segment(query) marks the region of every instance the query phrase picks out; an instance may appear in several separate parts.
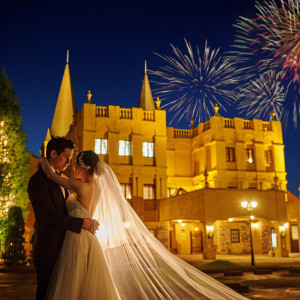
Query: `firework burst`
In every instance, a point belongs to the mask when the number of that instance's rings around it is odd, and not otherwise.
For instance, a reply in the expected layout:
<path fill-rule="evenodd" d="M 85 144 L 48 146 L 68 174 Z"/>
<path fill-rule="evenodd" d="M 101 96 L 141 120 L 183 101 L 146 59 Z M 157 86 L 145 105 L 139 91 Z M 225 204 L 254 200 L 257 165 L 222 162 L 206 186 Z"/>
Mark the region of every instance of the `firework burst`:
<path fill-rule="evenodd" d="M 276 80 L 281 80 L 286 90 L 285 96 L 289 89 L 297 86 L 300 82 L 300 20 L 299 1 L 295 0 L 281 1 L 279 6 L 273 1 L 257 2 L 255 6 L 257 10 L 256 18 L 251 19 L 240 17 L 234 26 L 236 29 L 236 38 L 233 46 L 234 50 L 231 51 L 228 57 L 236 63 L 239 67 L 236 68 L 241 77 L 241 82 L 249 82 L 249 80 L 255 80 L 261 73 L 264 77 L 272 70 L 276 72 Z M 297 127 L 297 116 L 300 112 L 298 107 L 299 105 L 298 97 L 295 96 L 293 106 L 293 116 L 294 126 Z M 285 115 L 283 105 L 281 116 Z M 257 101 L 252 102 L 255 108 Z M 247 105 L 252 105 L 249 101 Z"/>
<path fill-rule="evenodd" d="M 228 58 L 223 60 L 219 53 L 219 49 L 210 49 L 206 41 L 204 49 L 203 56 L 201 58 L 198 46 L 196 46 L 196 53 L 195 55 L 190 42 L 184 39 L 187 50 L 187 54 L 185 54 L 176 47 L 171 44 L 173 56 L 162 55 L 155 53 L 167 64 L 156 71 L 150 71 L 150 73 L 159 77 L 159 80 L 155 80 L 157 87 L 156 92 L 166 104 L 162 105 L 174 113 L 171 123 L 175 120 L 178 122 L 183 118 L 190 120 L 192 119 L 200 122 L 208 119 L 216 103 L 226 111 L 226 105 L 237 99 L 237 93 L 229 88 L 238 82 L 238 77 L 234 75 L 234 68 Z"/>
<path fill-rule="evenodd" d="M 238 105 L 238 109 L 248 117 L 260 118 L 267 119 L 271 120 L 271 114 L 274 113 L 277 119 L 281 119 L 285 127 L 287 125 L 288 111 L 284 108 L 285 92 L 285 88 L 281 85 L 281 81 L 278 74 L 276 75 L 274 71 L 270 71 L 270 72 L 264 75 L 260 75 L 256 80 L 252 80 L 247 84 L 240 90 L 240 96 L 241 100 Z"/>

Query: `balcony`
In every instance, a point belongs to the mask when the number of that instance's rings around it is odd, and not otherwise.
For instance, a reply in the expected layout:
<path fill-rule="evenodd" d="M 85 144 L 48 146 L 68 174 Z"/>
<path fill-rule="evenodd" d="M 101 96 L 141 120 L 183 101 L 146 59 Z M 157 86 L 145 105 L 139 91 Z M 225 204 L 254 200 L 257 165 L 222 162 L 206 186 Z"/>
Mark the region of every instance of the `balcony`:
<path fill-rule="evenodd" d="M 182 129 L 174 129 L 174 138 L 191 138 L 191 134 L 190 130 Z"/>
<path fill-rule="evenodd" d="M 144 111 L 144 120 L 149 121 L 154 121 L 154 111 Z"/>
<path fill-rule="evenodd" d="M 232 119 L 224 119 L 224 127 L 227 128 L 235 128 L 234 124 L 234 120 Z"/>
<path fill-rule="evenodd" d="M 254 126 L 253 121 L 244 121 L 244 129 L 247 129 L 254 130 Z"/>
<path fill-rule="evenodd" d="M 132 109 L 122 108 L 120 108 L 120 119 L 132 119 Z"/>
<path fill-rule="evenodd" d="M 99 117 L 108 117 L 108 108 L 104 106 L 97 106 L 96 109 L 96 116 Z"/>
<path fill-rule="evenodd" d="M 270 122 L 263 122 L 262 125 L 262 130 L 265 131 L 272 131 L 271 124 Z"/>
<path fill-rule="evenodd" d="M 203 131 L 206 131 L 210 129 L 211 128 L 210 125 L 210 121 L 207 121 L 205 124 L 204 122 Z"/>

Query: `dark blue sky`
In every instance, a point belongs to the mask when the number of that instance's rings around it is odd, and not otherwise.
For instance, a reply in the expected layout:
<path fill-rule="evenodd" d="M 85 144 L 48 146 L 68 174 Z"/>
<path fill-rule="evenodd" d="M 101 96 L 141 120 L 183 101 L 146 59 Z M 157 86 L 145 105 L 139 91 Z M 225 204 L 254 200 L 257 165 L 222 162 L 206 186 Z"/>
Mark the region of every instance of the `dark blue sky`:
<path fill-rule="evenodd" d="M 86 92 L 90 89 L 93 95 L 92 101 L 98 105 L 118 105 L 122 107 L 130 107 L 137 106 L 144 72 L 144 60 L 147 59 L 149 69 L 157 70 L 162 63 L 161 59 L 152 53 L 171 54 L 170 43 L 184 49 L 183 37 L 187 38 L 193 45 L 198 44 L 201 49 L 206 39 L 213 48 L 220 47 L 222 52 L 226 52 L 233 41 L 234 30 L 232 25 L 239 15 L 251 18 L 255 16 L 254 0 L 208 0 L 180 1 L 175 0 L 147 1 L 81 1 L 77 0 L 67 1 L 30 0 L 26 1 L 0 0 L 0 26 L 1 30 L 0 65 L 5 65 L 7 74 L 13 83 L 20 102 L 24 109 L 22 114 L 25 128 L 28 134 L 28 150 L 37 155 L 47 129 L 51 124 L 57 98 L 66 60 L 66 50 L 70 48 L 70 70 L 78 109 L 81 110 L 82 105 L 86 100 Z M 290 124 L 288 131 L 284 132 L 286 163 L 289 184 L 288 188 L 297 195 L 300 177 L 297 171 L 300 167 L 300 128 L 297 132 Z M 226 112 L 219 111 L 224 116 L 233 117 L 237 114 L 233 108 Z M 188 128 L 187 122 L 179 125 Z"/>

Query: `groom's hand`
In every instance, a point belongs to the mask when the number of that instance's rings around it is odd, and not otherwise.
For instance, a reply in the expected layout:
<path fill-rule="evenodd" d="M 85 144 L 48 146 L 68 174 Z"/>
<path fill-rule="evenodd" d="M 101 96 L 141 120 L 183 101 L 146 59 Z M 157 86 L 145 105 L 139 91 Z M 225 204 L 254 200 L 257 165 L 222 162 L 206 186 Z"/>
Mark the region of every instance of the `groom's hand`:
<path fill-rule="evenodd" d="M 99 226 L 99 224 L 96 220 L 87 218 L 85 218 L 83 222 L 82 228 L 92 233 L 92 234 L 96 234 L 95 233 Z"/>

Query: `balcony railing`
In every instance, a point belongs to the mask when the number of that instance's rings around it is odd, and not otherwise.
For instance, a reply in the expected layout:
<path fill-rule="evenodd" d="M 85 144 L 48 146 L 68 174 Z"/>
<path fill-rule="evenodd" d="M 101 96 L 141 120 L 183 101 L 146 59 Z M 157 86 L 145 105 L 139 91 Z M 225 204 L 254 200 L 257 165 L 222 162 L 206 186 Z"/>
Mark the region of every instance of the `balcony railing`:
<path fill-rule="evenodd" d="M 211 128 L 210 125 L 210 121 L 207 121 L 205 124 L 204 122 L 203 131 L 209 130 Z"/>
<path fill-rule="evenodd" d="M 96 116 L 103 117 L 108 117 L 108 108 L 103 106 L 97 106 L 96 109 Z"/>
<path fill-rule="evenodd" d="M 254 128 L 253 121 L 244 121 L 244 129 L 249 129 L 253 130 Z"/>
<path fill-rule="evenodd" d="M 192 137 L 194 137 L 198 135 L 198 127 L 197 127 L 193 129 L 192 130 Z"/>
<path fill-rule="evenodd" d="M 234 124 L 234 120 L 232 119 L 224 119 L 224 127 L 227 128 L 235 128 Z"/>
<path fill-rule="evenodd" d="M 191 138 L 191 135 L 190 130 L 180 129 L 174 129 L 174 138 Z"/>
<path fill-rule="evenodd" d="M 154 121 L 154 111 L 144 111 L 144 120 L 150 121 Z"/>
<path fill-rule="evenodd" d="M 131 109 L 121 108 L 120 109 L 120 119 L 132 119 L 132 111 Z"/>
<path fill-rule="evenodd" d="M 262 130 L 265 131 L 271 131 L 272 130 L 271 125 L 271 123 L 269 122 L 263 122 L 262 125 Z"/>

